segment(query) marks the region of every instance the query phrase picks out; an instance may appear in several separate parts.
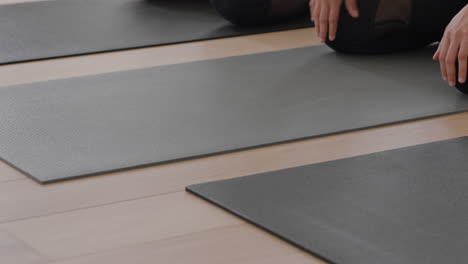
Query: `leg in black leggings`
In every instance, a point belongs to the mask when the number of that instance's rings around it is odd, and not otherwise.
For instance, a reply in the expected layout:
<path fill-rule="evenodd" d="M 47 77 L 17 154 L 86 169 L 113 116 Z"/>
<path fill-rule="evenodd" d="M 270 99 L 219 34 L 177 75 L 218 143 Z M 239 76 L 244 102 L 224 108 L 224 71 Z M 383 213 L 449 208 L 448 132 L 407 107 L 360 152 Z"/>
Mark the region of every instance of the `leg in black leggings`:
<path fill-rule="evenodd" d="M 337 34 L 335 41 L 327 41 L 328 46 L 336 50 L 342 52 L 364 54 L 370 54 L 391 52 L 411 49 L 421 47 L 440 40 L 446 27 L 451 20 L 468 2 L 468 0 L 358 0 L 360 15 L 358 19 L 352 18 L 343 6 L 341 10 Z"/>
<path fill-rule="evenodd" d="M 252 26 L 272 23 L 292 17 L 307 13 L 309 0 L 211 0 L 212 5 L 217 11 L 219 13 L 233 24 L 241 26 Z"/>

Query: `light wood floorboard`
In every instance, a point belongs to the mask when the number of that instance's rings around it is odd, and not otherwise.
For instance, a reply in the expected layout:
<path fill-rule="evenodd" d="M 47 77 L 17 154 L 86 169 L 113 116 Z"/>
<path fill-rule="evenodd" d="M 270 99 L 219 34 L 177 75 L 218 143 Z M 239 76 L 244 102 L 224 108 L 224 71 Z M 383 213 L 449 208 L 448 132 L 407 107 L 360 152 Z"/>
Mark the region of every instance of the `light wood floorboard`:
<path fill-rule="evenodd" d="M 0 263 L 5 264 L 45 264 L 49 262 L 49 259 L 48 259 L 17 238 L 1 229 L 0 230 Z"/>
<path fill-rule="evenodd" d="M 123 264 L 133 263 L 144 264 L 162 263 L 173 264 L 187 264 L 185 263 L 202 264 L 208 263 L 239 264 L 262 264 L 278 263 L 297 264 L 318 264 L 325 263 L 292 246 L 286 245 L 277 238 L 269 234 L 247 224 L 243 224 L 237 226 L 215 229 L 162 241 L 153 242 L 123 249 L 119 249 L 62 261 L 53 264 L 100 264 L 104 263 Z"/>
<path fill-rule="evenodd" d="M 141 199 L 100 207 L 74 211 L 45 217 L 35 218 L 0 225 L 1 228 L 14 235 L 42 254 L 52 259 L 66 258 L 143 243 L 160 240 L 226 226 L 230 226 L 242 223 L 240 219 L 214 207 L 185 192 L 176 193 Z"/>

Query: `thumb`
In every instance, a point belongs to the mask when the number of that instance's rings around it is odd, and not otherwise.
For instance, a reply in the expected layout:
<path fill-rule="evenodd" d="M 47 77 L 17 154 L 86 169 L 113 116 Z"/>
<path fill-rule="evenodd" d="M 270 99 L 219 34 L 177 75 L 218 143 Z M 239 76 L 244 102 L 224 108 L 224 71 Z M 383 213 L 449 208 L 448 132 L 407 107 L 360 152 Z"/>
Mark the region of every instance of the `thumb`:
<path fill-rule="evenodd" d="M 349 14 L 353 17 L 355 18 L 359 17 L 359 13 L 357 5 L 357 0 L 345 0 L 345 4 Z"/>

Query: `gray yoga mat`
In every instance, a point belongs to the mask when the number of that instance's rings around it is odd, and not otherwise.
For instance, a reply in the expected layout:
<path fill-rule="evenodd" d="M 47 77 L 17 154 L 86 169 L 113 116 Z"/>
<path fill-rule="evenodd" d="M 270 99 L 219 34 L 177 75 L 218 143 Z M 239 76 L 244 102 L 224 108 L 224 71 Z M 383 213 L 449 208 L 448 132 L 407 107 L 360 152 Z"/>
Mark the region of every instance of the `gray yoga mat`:
<path fill-rule="evenodd" d="M 317 164 L 222 181 L 190 186 L 188 190 L 314 254 L 332 263 L 341 264 L 436 264 L 444 263 L 465 264 L 468 258 L 468 191 L 468 137 L 451 140 Z"/>
<path fill-rule="evenodd" d="M 68 56 L 94 53 L 185 42 L 243 35 L 270 32 L 307 27 L 313 25 L 306 16 L 269 26 L 246 28 L 234 27 L 215 12 L 210 5 L 208 0 L 52 0 L 46 1 L 4 5 L 0 5 L 0 64 L 20 62 Z"/>
<path fill-rule="evenodd" d="M 448 86 L 440 77 L 438 63 L 431 60 L 433 49 L 410 53 L 359 57 L 339 55 L 323 46 L 299 49 L 165 66 L 0 88 L 0 157 L 37 180 L 44 183 L 201 156 L 320 136 L 464 111 L 468 110 L 468 97 Z"/>

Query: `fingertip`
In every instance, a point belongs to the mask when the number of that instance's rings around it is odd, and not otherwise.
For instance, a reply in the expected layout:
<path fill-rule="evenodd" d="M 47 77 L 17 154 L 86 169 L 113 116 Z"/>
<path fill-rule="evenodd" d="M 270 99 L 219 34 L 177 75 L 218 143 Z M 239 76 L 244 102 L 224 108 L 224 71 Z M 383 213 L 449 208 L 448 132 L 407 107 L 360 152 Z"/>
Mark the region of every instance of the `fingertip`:
<path fill-rule="evenodd" d="M 336 37 L 336 34 L 334 30 L 332 30 L 334 29 L 330 30 L 328 36 L 329 34 L 328 38 L 330 41 L 334 41 Z"/>
<path fill-rule="evenodd" d="M 466 76 L 459 76 L 458 81 L 458 82 L 463 84 L 464 83 L 466 82 Z"/>

